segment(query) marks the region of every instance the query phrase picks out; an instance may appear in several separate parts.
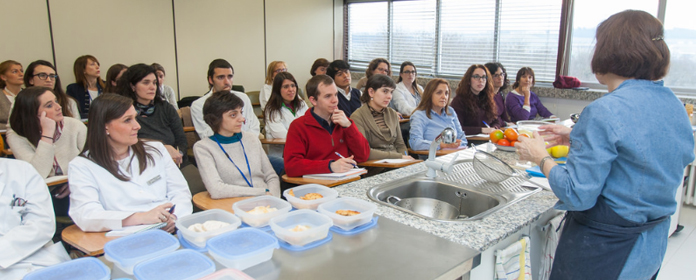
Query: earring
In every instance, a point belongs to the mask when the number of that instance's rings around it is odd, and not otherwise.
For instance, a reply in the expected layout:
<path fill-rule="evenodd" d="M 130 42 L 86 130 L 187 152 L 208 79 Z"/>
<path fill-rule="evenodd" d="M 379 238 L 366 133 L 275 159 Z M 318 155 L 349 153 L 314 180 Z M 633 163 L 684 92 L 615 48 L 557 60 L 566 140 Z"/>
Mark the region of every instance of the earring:
<path fill-rule="evenodd" d="M 371 97 L 370 100 L 374 100 L 375 99 Z"/>
<path fill-rule="evenodd" d="M 110 135 L 110 134 L 107 130 L 106 135 Z"/>

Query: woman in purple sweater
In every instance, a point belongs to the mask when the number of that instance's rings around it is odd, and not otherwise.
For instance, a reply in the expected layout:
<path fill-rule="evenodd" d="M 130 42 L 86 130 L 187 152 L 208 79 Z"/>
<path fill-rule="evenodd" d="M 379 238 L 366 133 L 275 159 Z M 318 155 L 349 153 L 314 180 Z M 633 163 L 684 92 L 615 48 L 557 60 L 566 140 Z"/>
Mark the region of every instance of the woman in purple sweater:
<path fill-rule="evenodd" d="M 490 62 L 485 64 L 486 67 L 489 71 L 492 77 L 490 79 L 492 83 L 494 94 L 495 92 L 494 98 L 497 108 L 497 113 L 498 117 L 505 121 L 509 125 L 514 123 L 510 123 L 510 118 L 507 112 L 504 101 L 505 97 L 504 92 L 508 89 L 509 85 L 509 80 L 507 76 L 507 72 L 503 65 L 499 62 Z"/>
<path fill-rule="evenodd" d="M 504 110 L 504 108 L 498 109 L 494 100 L 495 93 L 490 78 L 490 74 L 488 70 L 484 65 L 479 64 L 475 64 L 470 66 L 460 82 L 456 91 L 456 95 L 452 101 L 451 106 L 457 114 L 460 123 L 466 135 L 473 135 L 481 133 L 488 134 L 497 128 L 505 126 L 505 122 L 497 114 L 498 110 Z M 485 125 L 490 125 L 490 128 Z"/>
<path fill-rule="evenodd" d="M 544 118 L 556 117 L 545 107 L 544 107 L 537 95 L 531 91 L 531 87 L 535 85 L 535 80 L 534 71 L 528 67 L 522 67 L 517 73 L 515 82 L 513 85 L 513 90 L 507 96 L 505 101 L 507 110 L 508 113 L 512 122 L 516 122 L 520 120 L 531 120 L 536 118 L 537 114 Z"/>

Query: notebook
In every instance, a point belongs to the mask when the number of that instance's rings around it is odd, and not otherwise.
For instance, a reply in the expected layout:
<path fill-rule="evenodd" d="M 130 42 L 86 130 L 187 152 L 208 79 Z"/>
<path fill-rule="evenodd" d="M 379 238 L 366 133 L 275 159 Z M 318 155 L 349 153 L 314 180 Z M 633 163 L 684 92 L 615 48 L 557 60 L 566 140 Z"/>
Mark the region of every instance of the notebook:
<path fill-rule="evenodd" d="M 352 178 L 368 172 L 363 168 L 355 168 L 346 172 L 340 173 L 333 173 L 313 174 L 303 175 L 303 178 L 309 179 L 330 180 L 340 180 L 350 178 Z"/>
<path fill-rule="evenodd" d="M 132 234 L 141 232 L 154 229 L 159 229 L 164 227 L 168 224 L 163 222 L 164 223 L 159 223 L 146 225 L 126 226 L 121 229 L 117 230 L 112 230 L 104 234 L 108 237 L 117 236 L 126 236 Z"/>

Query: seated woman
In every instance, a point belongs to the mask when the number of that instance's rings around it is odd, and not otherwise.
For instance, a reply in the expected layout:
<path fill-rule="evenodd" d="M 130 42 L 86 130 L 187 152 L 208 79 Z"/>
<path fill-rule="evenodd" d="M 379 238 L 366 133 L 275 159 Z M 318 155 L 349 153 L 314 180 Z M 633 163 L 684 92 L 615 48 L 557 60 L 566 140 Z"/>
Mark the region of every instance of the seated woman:
<path fill-rule="evenodd" d="M 170 158 L 164 145 L 158 142 L 143 142 L 137 138 L 140 126 L 136 120 L 137 112 L 131 99 L 115 94 L 108 93 L 100 96 L 93 101 L 89 117 L 88 133 L 84 149 L 81 154 L 70 162 L 68 175 L 70 184 L 70 216 L 78 227 L 84 231 L 107 231 L 128 226 L 161 223 L 167 223 L 163 229 L 169 232 L 175 231 L 175 219 L 192 213 L 191 193 L 184 177 Z M 175 207 L 173 214 L 169 213 L 170 208 Z"/>
<path fill-rule="evenodd" d="M 187 141 L 183 129 L 183 125 L 177 111 L 161 97 L 157 80 L 155 69 L 149 65 L 141 64 L 136 64 L 128 68 L 119 81 L 118 93 L 132 99 L 132 103 L 138 113 L 137 120 L 142 127 L 138 132 L 138 137 L 141 138 L 161 141 L 165 145 L 166 149 L 171 157 L 180 167 L 186 163 L 185 153 L 187 149 Z"/>
<path fill-rule="evenodd" d="M 392 93 L 396 85 L 392 79 L 384 75 L 377 74 L 369 78 L 366 84 L 366 91 L 361 97 L 363 105 L 352 114 L 351 118 L 355 123 L 358 129 L 365 137 L 369 143 L 370 147 L 370 152 L 368 160 L 379 159 L 412 159 L 407 153 L 407 148 L 403 140 L 398 115 L 393 109 L 388 107 L 392 97 Z"/>
<path fill-rule="evenodd" d="M 150 65 L 155 68 L 158 80 L 160 91 L 162 94 L 163 98 L 177 110 L 179 109 L 177 102 L 178 100 L 175 92 L 170 86 L 164 85 L 164 82 L 166 74 L 165 70 L 161 64 L 154 63 Z"/>
<path fill-rule="evenodd" d="M 488 78 L 490 74 L 484 65 L 475 64 L 470 66 L 461 80 L 451 105 L 457 115 L 462 127 L 466 134 L 471 135 L 482 133 L 488 134 L 497 128 L 504 127 L 505 123 L 502 119 L 498 118 L 497 110 L 505 110 L 497 107 L 494 100 L 494 94 L 492 84 Z M 488 124 L 490 128 L 486 126 Z"/>
<path fill-rule="evenodd" d="M 386 76 L 391 77 L 391 65 L 387 59 L 381 58 L 376 58 L 371 61 L 368 66 L 365 72 L 366 75 L 357 82 L 356 88 L 364 92 L 365 90 L 365 86 L 367 81 L 372 75 L 377 74 L 388 75 Z"/>
<path fill-rule="evenodd" d="M 551 118 L 556 117 L 545 107 L 544 107 L 539 98 L 535 93 L 531 91 L 531 87 L 535 85 L 535 78 L 534 71 L 528 67 L 522 67 L 517 73 L 515 82 L 513 85 L 513 89 L 507 96 L 505 102 L 508 114 L 509 114 L 512 122 L 516 122 L 520 120 L 532 120 L 537 118 L 537 114 L 543 118 Z"/>
<path fill-rule="evenodd" d="M 285 138 L 290 124 L 294 119 L 304 115 L 308 108 L 305 102 L 301 99 L 297 93 L 298 85 L 293 75 L 288 72 L 283 72 L 276 75 L 273 82 L 273 87 L 269 101 L 264 110 L 264 116 L 266 135 L 266 139 Z"/>
<path fill-rule="evenodd" d="M 315 60 L 312 66 L 311 67 L 310 72 L 311 76 L 320 75 L 325 75 L 328 67 L 330 63 L 327 59 L 323 58 L 318 58 L 320 59 Z"/>
<path fill-rule="evenodd" d="M 453 149 L 467 146 L 466 136 L 462 129 L 456 113 L 448 104 L 450 92 L 449 84 L 445 79 L 432 79 L 426 86 L 422 98 L 422 100 L 410 119 L 410 137 L 409 141 L 411 149 L 416 150 L 428 150 L 432 142 L 445 128 L 453 128 L 457 134 L 457 139 L 455 143 L 449 144 L 441 143 L 436 149 Z"/>
<path fill-rule="evenodd" d="M 0 63 L 0 89 L 2 89 L 4 97 L 0 97 L 0 129 L 6 129 L 9 118 L 10 112 L 16 96 L 19 92 L 23 84 L 24 71 L 22 65 L 18 62 L 12 60 L 8 60 Z"/>
<path fill-rule="evenodd" d="M 102 93 L 105 85 L 104 81 L 100 78 L 100 65 L 98 60 L 92 55 L 85 55 L 77 58 L 74 64 L 73 70 L 76 82 L 67 86 L 66 93 L 77 100 L 82 119 L 87 118 L 89 113 L 89 108 L 92 100 L 93 100 Z"/>
<path fill-rule="evenodd" d="M 17 160 L 0 158 L 0 202 L 0 253 L 0 279 L 21 279 L 29 272 L 66 261 L 71 260 L 61 243 L 53 243 L 51 239 L 55 231 L 55 218 L 51 205 L 51 200 L 47 185 L 41 177 L 30 164 Z"/>
<path fill-rule="evenodd" d="M 7 132 L 7 141 L 16 158 L 30 163 L 44 179 L 50 177 L 62 175 L 67 175 L 69 162 L 79 155 L 84 146 L 87 132 L 86 126 L 79 120 L 72 118 L 65 118 L 61 107 L 58 103 L 56 95 L 47 87 L 28 87 L 20 92 L 16 99 L 10 119 L 11 128 Z M 52 197 L 54 210 L 57 216 L 67 216 L 68 212 L 70 191 L 68 185 L 66 184 L 59 187 L 54 188 Z"/>
<path fill-rule="evenodd" d="M 214 135 L 198 141 L 193 148 L 202 179 L 208 191 L 213 199 L 233 197 L 269 195 L 280 197 L 280 181 L 263 149 L 259 139 L 253 134 L 242 132 L 241 127 L 245 120 L 242 114 L 243 102 L 240 98 L 226 91 L 214 92 L 205 103 L 203 109 L 205 122 L 215 131 Z"/>
<path fill-rule="evenodd" d="M 394 92 L 390 107 L 405 116 L 410 116 L 421 101 L 421 96 L 424 89 L 416 83 L 417 72 L 415 66 L 412 62 L 407 61 L 401 64 L 398 83 Z"/>
<path fill-rule="evenodd" d="M 504 100 L 505 99 L 504 92 L 509 86 L 509 82 L 506 70 L 502 64 L 498 62 L 492 62 L 484 64 L 493 78 L 489 77 L 489 80 L 491 80 L 493 88 L 493 92 L 495 93 L 494 100 L 496 105 L 497 111 L 497 117 L 503 120 L 507 125 L 511 125 L 514 123 L 510 123 L 510 118 L 507 112 Z"/>
<path fill-rule="evenodd" d="M 110 67 L 107 71 L 105 85 L 104 92 L 111 93 L 117 93 L 117 83 L 120 78 L 127 69 L 127 66 L 119 63 L 120 64 L 115 64 Z"/>
<path fill-rule="evenodd" d="M 267 103 L 271 96 L 272 92 L 273 85 L 273 81 L 275 77 L 278 73 L 285 72 L 287 71 L 287 67 L 284 61 L 273 61 L 268 65 L 265 82 L 259 93 L 259 100 L 261 108 L 265 108 Z"/>
<path fill-rule="evenodd" d="M 37 60 L 28 65 L 24 77 L 24 84 L 26 88 L 33 86 L 46 87 L 52 90 L 55 95 L 57 103 L 62 109 L 62 115 L 80 120 L 80 113 L 75 99 L 69 96 L 63 91 L 60 79 L 54 66 L 50 62 L 43 60 Z"/>

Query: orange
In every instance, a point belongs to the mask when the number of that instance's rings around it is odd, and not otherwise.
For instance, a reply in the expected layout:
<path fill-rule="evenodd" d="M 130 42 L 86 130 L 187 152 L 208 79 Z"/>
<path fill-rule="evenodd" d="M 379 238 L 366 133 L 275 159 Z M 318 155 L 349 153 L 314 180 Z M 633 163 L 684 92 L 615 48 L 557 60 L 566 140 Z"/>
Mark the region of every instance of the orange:
<path fill-rule="evenodd" d="M 518 132 L 515 130 L 511 128 L 509 128 L 505 130 L 504 133 L 505 138 L 509 140 L 510 141 L 514 141 L 518 139 Z"/>
<path fill-rule="evenodd" d="M 503 139 L 504 139 L 504 134 L 502 130 L 498 129 L 493 131 L 489 134 L 489 135 L 491 142 L 496 143 L 500 140 Z"/>

